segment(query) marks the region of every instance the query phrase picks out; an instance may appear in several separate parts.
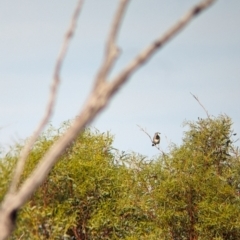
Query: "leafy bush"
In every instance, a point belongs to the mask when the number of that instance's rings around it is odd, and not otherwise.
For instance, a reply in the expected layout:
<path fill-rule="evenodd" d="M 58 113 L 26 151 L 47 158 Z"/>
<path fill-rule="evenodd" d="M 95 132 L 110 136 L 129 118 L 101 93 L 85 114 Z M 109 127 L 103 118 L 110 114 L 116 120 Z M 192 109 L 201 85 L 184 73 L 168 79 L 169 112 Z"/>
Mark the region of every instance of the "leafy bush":
<path fill-rule="evenodd" d="M 17 227 L 11 239 L 121 239 L 132 240 L 136 239 L 193 240 L 206 240 L 211 239 L 220 240 L 231 240 L 240 239 L 240 201 L 239 197 L 240 177 L 239 153 L 232 143 L 233 133 L 231 129 L 232 123 L 230 118 L 221 115 L 217 118 L 200 119 L 195 122 L 185 123 L 190 128 L 184 133 L 182 146 L 172 146 L 169 153 L 164 153 L 157 158 L 148 160 L 143 156 L 134 153 L 128 154 L 119 152 L 112 147 L 113 136 L 108 133 L 101 133 L 95 130 L 86 129 L 71 146 L 67 149 L 46 180 L 19 214 Z M 29 157 L 22 178 L 23 182 L 44 154 L 69 126 L 66 122 L 60 130 L 56 130 L 51 127 L 40 137 Z M 7 188 L 13 167 L 19 155 L 21 145 L 18 145 L 0 161 L 0 198 L 2 199 Z"/>

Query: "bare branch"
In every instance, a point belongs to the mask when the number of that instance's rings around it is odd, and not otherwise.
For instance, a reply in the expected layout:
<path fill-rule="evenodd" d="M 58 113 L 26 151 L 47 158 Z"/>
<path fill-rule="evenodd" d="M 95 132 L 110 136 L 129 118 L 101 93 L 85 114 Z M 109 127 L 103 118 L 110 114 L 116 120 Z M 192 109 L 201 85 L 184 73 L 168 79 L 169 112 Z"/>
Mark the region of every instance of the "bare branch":
<path fill-rule="evenodd" d="M 102 65 L 100 68 L 99 72 L 96 79 L 95 87 L 97 87 L 99 83 L 103 82 L 106 78 L 114 63 L 119 54 L 119 50 L 116 44 L 117 35 L 120 27 L 123 16 L 129 2 L 129 0 L 120 0 L 119 6 L 115 15 L 107 41 L 105 53 L 105 57 Z"/>
<path fill-rule="evenodd" d="M 208 118 L 210 118 L 210 117 L 207 110 L 206 109 L 202 104 L 200 101 L 197 96 L 196 96 L 190 92 L 190 93 L 200 105 L 204 110 L 207 115 Z"/>
<path fill-rule="evenodd" d="M 34 133 L 25 145 L 21 152 L 20 157 L 17 163 L 12 182 L 10 188 L 10 192 L 13 193 L 16 191 L 21 175 L 23 171 L 26 160 L 31 149 L 39 136 L 48 122 L 52 115 L 54 106 L 55 104 L 57 93 L 58 88 L 60 84 L 60 73 L 62 66 L 64 60 L 67 52 L 70 41 L 74 33 L 76 27 L 76 23 L 83 3 L 83 0 L 79 0 L 79 1 L 72 17 L 70 25 L 67 31 L 58 57 L 56 63 L 54 70 L 53 78 L 49 97 L 49 101 L 46 108 L 45 114 L 39 125 L 36 129 Z"/>
<path fill-rule="evenodd" d="M 156 40 L 151 44 L 137 56 L 121 71 L 119 75 L 116 76 L 113 80 L 112 87 L 112 91 L 116 91 L 128 78 L 129 76 L 141 66 L 152 57 L 154 53 L 158 50 L 172 38 L 189 23 L 192 19 L 194 17 L 200 13 L 205 9 L 215 2 L 217 0 L 203 0 L 191 9 L 185 14 L 164 34 Z"/>
<path fill-rule="evenodd" d="M 138 125 L 137 125 L 140 129 L 142 131 L 146 134 L 147 134 L 147 135 L 150 139 L 150 140 L 152 144 L 152 136 L 151 138 L 150 134 L 146 133 L 148 132 L 140 126 Z"/>

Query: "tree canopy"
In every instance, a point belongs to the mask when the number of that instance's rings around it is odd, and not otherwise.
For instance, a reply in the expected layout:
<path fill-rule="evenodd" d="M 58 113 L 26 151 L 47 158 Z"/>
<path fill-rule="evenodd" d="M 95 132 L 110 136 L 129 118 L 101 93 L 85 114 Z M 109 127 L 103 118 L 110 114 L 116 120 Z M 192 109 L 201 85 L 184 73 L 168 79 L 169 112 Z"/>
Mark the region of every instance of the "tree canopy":
<path fill-rule="evenodd" d="M 30 202 L 25 205 L 18 215 L 16 230 L 10 239 L 124 239 L 128 240 L 141 239 L 188 240 L 231 240 L 240 239 L 240 201 L 239 197 L 240 183 L 240 177 L 239 151 L 234 145 L 235 138 L 231 119 L 224 114 L 217 117 L 210 117 L 192 122 L 184 123 L 189 128 L 184 134 L 181 146 L 171 145 L 168 153 L 160 153 L 156 159 L 149 159 L 139 154 L 121 152 L 113 148 L 113 136 L 109 133 L 104 133 L 91 129 L 87 129 L 69 146 L 44 183 L 32 197 Z M 28 176 L 39 160 L 69 126 L 66 122 L 60 129 L 49 128 L 38 140 L 28 158 L 22 181 Z M 0 160 L 0 200 L 2 200 L 8 186 L 12 171 L 24 143 L 16 146 Z"/>

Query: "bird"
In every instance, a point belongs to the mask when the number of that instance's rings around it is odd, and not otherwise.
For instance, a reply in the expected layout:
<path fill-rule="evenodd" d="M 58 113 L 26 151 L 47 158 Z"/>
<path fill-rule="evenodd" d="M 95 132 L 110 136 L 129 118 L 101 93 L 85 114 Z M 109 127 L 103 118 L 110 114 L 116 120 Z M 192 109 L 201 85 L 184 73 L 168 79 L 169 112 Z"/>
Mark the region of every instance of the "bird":
<path fill-rule="evenodd" d="M 160 143 L 160 132 L 156 132 L 154 135 L 152 142 L 152 146 L 154 146 Z"/>

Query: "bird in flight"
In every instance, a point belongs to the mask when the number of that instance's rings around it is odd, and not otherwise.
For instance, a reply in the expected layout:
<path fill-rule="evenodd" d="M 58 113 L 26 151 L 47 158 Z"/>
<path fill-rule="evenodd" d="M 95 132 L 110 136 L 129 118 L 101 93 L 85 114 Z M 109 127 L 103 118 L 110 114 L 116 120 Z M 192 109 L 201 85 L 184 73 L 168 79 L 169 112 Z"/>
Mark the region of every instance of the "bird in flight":
<path fill-rule="evenodd" d="M 152 146 L 154 146 L 160 143 L 160 133 L 158 132 L 157 131 L 154 135 L 152 142 Z"/>

